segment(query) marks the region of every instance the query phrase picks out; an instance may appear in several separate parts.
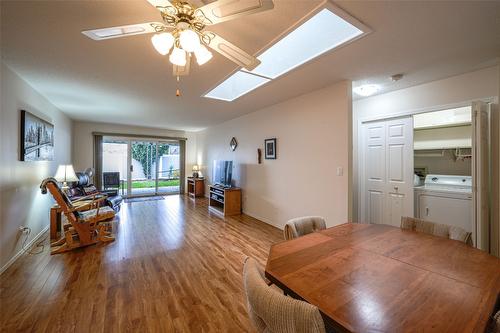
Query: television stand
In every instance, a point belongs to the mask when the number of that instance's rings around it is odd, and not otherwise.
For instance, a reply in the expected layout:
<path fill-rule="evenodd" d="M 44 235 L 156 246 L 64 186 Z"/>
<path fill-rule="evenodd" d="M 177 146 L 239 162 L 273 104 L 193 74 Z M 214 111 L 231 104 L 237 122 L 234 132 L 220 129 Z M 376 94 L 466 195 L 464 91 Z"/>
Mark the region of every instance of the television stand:
<path fill-rule="evenodd" d="M 241 188 L 233 187 L 226 187 L 215 185 L 209 185 L 209 210 L 222 214 L 224 216 L 228 216 L 237 215 L 241 214 Z"/>

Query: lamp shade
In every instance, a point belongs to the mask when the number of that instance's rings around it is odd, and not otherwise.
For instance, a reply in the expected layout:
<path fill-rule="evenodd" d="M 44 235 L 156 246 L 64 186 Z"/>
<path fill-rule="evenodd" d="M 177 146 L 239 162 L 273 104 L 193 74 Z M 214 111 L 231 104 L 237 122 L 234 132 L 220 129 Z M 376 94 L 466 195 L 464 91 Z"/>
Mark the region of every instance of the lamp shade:
<path fill-rule="evenodd" d="M 170 62 L 175 65 L 180 66 L 185 66 L 187 61 L 186 58 L 186 52 L 182 49 L 175 47 L 174 48 L 169 58 Z"/>
<path fill-rule="evenodd" d="M 59 165 L 55 176 L 54 177 L 57 181 L 62 182 L 74 182 L 79 180 L 75 173 L 74 169 L 72 165 Z"/>
<path fill-rule="evenodd" d="M 202 65 L 209 61 L 213 56 L 211 52 L 203 45 L 201 45 L 194 51 L 198 65 Z"/>
<path fill-rule="evenodd" d="M 197 165 L 193 165 L 192 170 L 193 171 L 199 171 L 199 166 Z"/>
<path fill-rule="evenodd" d="M 193 52 L 199 47 L 200 43 L 200 39 L 197 33 L 192 30 L 188 29 L 181 32 L 179 37 L 179 41 L 182 48 L 183 49 L 187 52 Z"/>
<path fill-rule="evenodd" d="M 174 38 L 172 34 L 170 33 L 161 33 L 159 34 L 155 34 L 151 39 L 153 45 L 159 54 L 164 55 L 168 54 L 174 43 Z"/>

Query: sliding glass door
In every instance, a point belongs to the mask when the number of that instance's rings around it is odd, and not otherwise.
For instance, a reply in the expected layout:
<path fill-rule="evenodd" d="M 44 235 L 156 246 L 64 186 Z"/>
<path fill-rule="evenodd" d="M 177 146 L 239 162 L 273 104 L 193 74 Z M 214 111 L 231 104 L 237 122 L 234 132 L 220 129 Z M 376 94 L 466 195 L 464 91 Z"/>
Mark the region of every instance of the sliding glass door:
<path fill-rule="evenodd" d="M 120 138 L 104 137 L 102 144 L 102 181 L 101 183 L 104 190 L 114 189 L 118 189 L 120 194 L 123 196 L 127 196 L 129 194 L 127 185 L 127 181 L 129 165 L 129 140 Z"/>
<path fill-rule="evenodd" d="M 103 142 L 103 179 L 107 174 L 104 172 L 114 172 L 119 174 L 121 194 L 129 197 L 136 196 L 163 195 L 180 193 L 181 189 L 181 175 L 183 174 L 181 161 L 181 146 L 179 141 L 170 141 L 141 139 L 119 138 L 104 137 Z"/>
<path fill-rule="evenodd" d="M 179 193 L 180 189 L 180 147 L 178 143 L 174 142 L 158 142 L 158 153 L 156 162 L 157 170 L 156 168 L 157 189 L 159 194 Z"/>
<path fill-rule="evenodd" d="M 144 141 L 131 141 L 130 147 L 131 151 L 130 172 L 131 175 L 130 180 L 130 190 L 131 196 L 154 195 L 157 193 L 155 171 L 155 163 L 157 155 L 157 146 L 156 142 L 148 141 Z"/>

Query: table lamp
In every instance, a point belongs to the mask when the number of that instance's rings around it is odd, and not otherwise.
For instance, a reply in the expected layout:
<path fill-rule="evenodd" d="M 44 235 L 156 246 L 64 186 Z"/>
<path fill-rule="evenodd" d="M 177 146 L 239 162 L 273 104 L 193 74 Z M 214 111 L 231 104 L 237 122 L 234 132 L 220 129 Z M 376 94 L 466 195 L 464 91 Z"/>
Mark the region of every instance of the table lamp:
<path fill-rule="evenodd" d="M 67 182 L 74 182 L 79 181 L 79 180 L 75 173 L 73 166 L 71 164 L 69 165 L 59 165 L 55 176 L 54 177 L 58 182 L 62 182 L 63 183 L 62 190 L 65 191 L 69 189 Z"/>
<path fill-rule="evenodd" d="M 198 178 L 199 176 L 199 166 L 197 165 L 193 165 L 192 172 L 193 170 L 193 176 L 194 178 Z"/>

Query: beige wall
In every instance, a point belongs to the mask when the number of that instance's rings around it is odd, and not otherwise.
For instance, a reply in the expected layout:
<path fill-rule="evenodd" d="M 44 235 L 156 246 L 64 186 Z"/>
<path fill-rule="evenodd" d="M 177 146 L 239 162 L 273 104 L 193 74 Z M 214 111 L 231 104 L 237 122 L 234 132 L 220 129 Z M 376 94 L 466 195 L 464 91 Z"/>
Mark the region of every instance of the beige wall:
<path fill-rule="evenodd" d="M 26 226 L 32 228 L 28 243 L 49 225 L 49 210 L 54 200 L 48 195 L 41 195 L 39 187 L 40 183 L 44 178 L 54 175 L 58 164 L 71 163 L 71 133 L 72 125 L 71 120 L 57 109 L 12 71 L 2 63 L 0 77 L 1 86 L 0 143 L 1 151 L 0 160 L 0 273 L 20 252 L 24 236 L 19 231 L 19 226 Z M 55 161 L 24 162 L 19 161 L 20 119 L 20 112 L 22 108 L 54 124 L 55 138 Z"/>
<path fill-rule="evenodd" d="M 449 106 L 469 105 L 473 101 L 493 98 L 495 102 L 492 115 L 493 123 L 493 138 L 492 145 L 493 159 L 494 183 L 498 185 L 498 161 L 500 144 L 498 134 L 499 119 L 498 100 L 500 93 L 499 65 L 460 75 L 392 92 L 358 100 L 353 102 L 353 148 L 354 158 L 353 172 L 354 220 L 359 215 L 358 194 L 358 130 L 359 122 L 364 119 L 381 118 L 413 113 L 425 110 L 435 110 Z M 498 187 L 494 187 L 493 213 L 494 227 L 498 227 L 499 216 L 498 199 Z"/>
<path fill-rule="evenodd" d="M 149 136 L 158 136 L 181 137 L 187 138 L 186 147 L 186 174 L 189 175 L 196 158 L 195 152 L 196 136 L 193 132 L 178 131 L 165 129 L 124 125 L 78 121 L 74 121 L 73 128 L 73 157 L 75 170 L 83 170 L 93 165 L 93 137 L 92 132 L 114 133 L 125 134 Z"/>
<path fill-rule="evenodd" d="M 197 136 L 198 160 L 209 184 L 213 160 L 234 160 L 233 178 L 243 191 L 243 211 L 247 214 L 276 226 L 282 228 L 288 219 L 304 215 L 321 215 L 325 217 L 329 226 L 347 222 L 349 214 L 349 170 L 351 114 L 351 82 L 343 82 L 249 114 L 199 132 Z M 264 160 L 260 166 L 257 162 L 257 148 L 263 149 L 264 139 L 277 137 L 277 160 Z M 232 152 L 228 144 L 233 136 L 237 138 L 238 144 L 236 151 Z M 342 167 L 344 171 L 342 176 L 335 176 L 337 167 Z"/>

